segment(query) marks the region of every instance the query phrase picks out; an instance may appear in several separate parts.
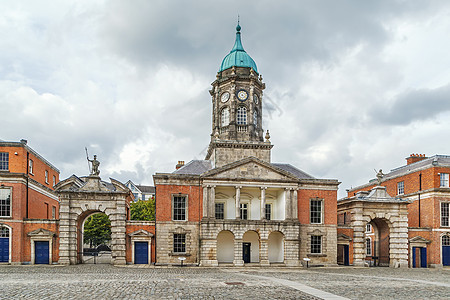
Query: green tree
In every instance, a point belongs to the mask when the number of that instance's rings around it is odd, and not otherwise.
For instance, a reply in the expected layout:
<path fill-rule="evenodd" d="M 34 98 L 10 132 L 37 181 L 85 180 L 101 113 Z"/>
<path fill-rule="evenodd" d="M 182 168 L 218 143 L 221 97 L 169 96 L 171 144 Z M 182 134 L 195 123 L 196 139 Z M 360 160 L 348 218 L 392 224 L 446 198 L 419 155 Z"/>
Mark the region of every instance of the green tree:
<path fill-rule="evenodd" d="M 153 196 L 151 199 L 147 200 L 139 200 L 130 204 L 130 208 L 131 220 L 155 221 L 155 199 Z"/>
<path fill-rule="evenodd" d="M 91 248 L 105 243 L 111 240 L 111 223 L 107 215 L 103 214 L 94 214 L 87 219 L 84 225 L 84 243 L 89 244 Z"/>

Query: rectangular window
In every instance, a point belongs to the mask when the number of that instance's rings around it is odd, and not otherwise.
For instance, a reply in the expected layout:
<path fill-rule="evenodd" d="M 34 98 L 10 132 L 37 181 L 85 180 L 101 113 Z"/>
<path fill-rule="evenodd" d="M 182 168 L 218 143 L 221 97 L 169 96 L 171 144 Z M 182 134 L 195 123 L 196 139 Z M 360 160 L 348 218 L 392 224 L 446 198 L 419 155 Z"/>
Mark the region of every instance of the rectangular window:
<path fill-rule="evenodd" d="M 52 206 L 52 219 L 56 219 L 56 207 L 54 206 Z"/>
<path fill-rule="evenodd" d="M 367 256 L 371 256 L 372 254 L 372 247 L 371 240 L 372 239 L 368 238 L 366 240 L 366 254 Z"/>
<path fill-rule="evenodd" d="M 1 188 L 0 191 L 0 216 L 3 217 L 8 217 L 10 216 L 11 208 L 11 189 L 7 188 Z"/>
<path fill-rule="evenodd" d="M 440 176 L 440 187 L 449 187 L 449 174 L 447 173 L 441 173 Z"/>
<path fill-rule="evenodd" d="M 272 208 L 272 204 L 266 203 L 265 206 L 265 219 L 267 220 L 271 220 Z"/>
<path fill-rule="evenodd" d="M 46 219 L 49 219 L 49 204 L 47 203 L 45 203 L 46 215 Z"/>
<path fill-rule="evenodd" d="M 173 220 L 178 221 L 185 221 L 186 219 L 186 196 L 174 196 L 173 199 Z"/>
<path fill-rule="evenodd" d="M 29 173 L 32 174 L 33 174 L 33 160 L 30 159 L 29 162 Z"/>
<path fill-rule="evenodd" d="M 9 169 L 9 153 L 7 152 L 0 152 L 0 171 L 8 171 Z"/>
<path fill-rule="evenodd" d="M 449 212 L 450 202 L 441 202 L 441 226 L 449 227 L 450 226 L 449 219 Z"/>
<path fill-rule="evenodd" d="M 313 224 L 321 224 L 322 222 L 322 200 L 311 200 L 310 203 L 310 223 Z"/>
<path fill-rule="evenodd" d="M 322 252 L 322 236 L 313 236 L 315 235 L 311 236 L 311 253 L 314 254 L 321 254 Z"/>
<path fill-rule="evenodd" d="M 367 224 L 366 227 L 366 232 L 369 233 L 373 230 L 372 229 L 371 224 Z"/>
<path fill-rule="evenodd" d="M 145 194 L 142 194 L 142 200 L 145 201 Z"/>
<path fill-rule="evenodd" d="M 186 251 L 186 235 L 184 234 L 174 234 L 173 237 L 173 252 L 176 253 L 185 253 Z"/>
<path fill-rule="evenodd" d="M 247 220 L 248 218 L 248 204 L 246 203 L 241 203 L 240 206 L 240 218 L 243 220 Z"/>
<path fill-rule="evenodd" d="M 397 185 L 397 194 L 400 195 L 404 194 L 404 181 L 400 181 L 402 182 L 398 182 Z"/>
<path fill-rule="evenodd" d="M 56 184 L 56 176 L 53 175 L 53 186 L 57 185 Z"/>
<path fill-rule="evenodd" d="M 215 203 L 215 219 L 224 219 L 224 209 L 225 203 Z"/>
<path fill-rule="evenodd" d="M 48 180 L 49 174 L 47 170 L 45 170 L 45 183 L 47 183 L 48 185 L 49 181 Z"/>

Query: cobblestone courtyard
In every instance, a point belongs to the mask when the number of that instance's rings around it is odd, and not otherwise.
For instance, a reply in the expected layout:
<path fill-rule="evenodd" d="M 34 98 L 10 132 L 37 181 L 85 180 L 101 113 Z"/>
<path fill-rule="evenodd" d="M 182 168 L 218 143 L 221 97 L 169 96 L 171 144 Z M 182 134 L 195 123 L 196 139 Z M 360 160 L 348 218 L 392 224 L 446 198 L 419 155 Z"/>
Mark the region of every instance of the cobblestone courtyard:
<path fill-rule="evenodd" d="M 353 299 L 450 299 L 450 269 L 439 270 L 431 269 L 350 268 L 272 269 L 248 268 L 211 269 L 199 268 L 141 268 L 133 266 L 121 267 L 114 267 L 110 265 L 79 265 L 75 266 L 0 266 L 0 278 L 2 285 L 1 299 L 110 299 L 114 298 L 127 299 L 321 299 L 338 299 L 342 297 Z"/>

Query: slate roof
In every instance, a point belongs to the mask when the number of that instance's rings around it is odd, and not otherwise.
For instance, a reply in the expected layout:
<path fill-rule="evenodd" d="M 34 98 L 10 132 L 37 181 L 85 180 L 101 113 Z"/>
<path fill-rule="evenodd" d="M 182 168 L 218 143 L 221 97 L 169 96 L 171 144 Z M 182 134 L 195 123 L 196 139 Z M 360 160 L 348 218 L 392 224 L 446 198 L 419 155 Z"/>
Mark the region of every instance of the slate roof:
<path fill-rule="evenodd" d="M 203 173 L 212 169 L 212 166 L 210 161 L 206 160 L 193 160 L 188 163 L 179 169 L 173 172 L 173 174 L 184 174 L 195 175 L 199 175 Z"/>
<path fill-rule="evenodd" d="M 314 177 L 295 167 L 289 164 L 281 163 L 272 163 L 273 167 L 274 166 L 290 173 L 296 177 L 300 179 L 314 179 Z"/>
<path fill-rule="evenodd" d="M 155 187 L 153 186 L 140 185 L 136 185 L 137 188 L 143 193 L 153 193 L 154 195 L 155 191 Z"/>

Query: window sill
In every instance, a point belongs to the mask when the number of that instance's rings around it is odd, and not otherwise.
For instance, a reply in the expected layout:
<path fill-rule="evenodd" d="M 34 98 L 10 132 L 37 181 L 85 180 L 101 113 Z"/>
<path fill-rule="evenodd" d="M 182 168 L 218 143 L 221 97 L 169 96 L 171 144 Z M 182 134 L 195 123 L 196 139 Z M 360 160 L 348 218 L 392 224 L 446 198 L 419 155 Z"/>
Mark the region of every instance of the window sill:
<path fill-rule="evenodd" d="M 306 255 L 309 257 L 325 257 L 328 255 L 321 253 L 316 253 L 318 254 L 314 253 L 310 253 Z"/>
<path fill-rule="evenodd" d="M 191 254 L 189 253 L 176 253 L 172 252 L 171 251 L 170 256 L 174 256 L 185 257 L 191 256 Z"/>

